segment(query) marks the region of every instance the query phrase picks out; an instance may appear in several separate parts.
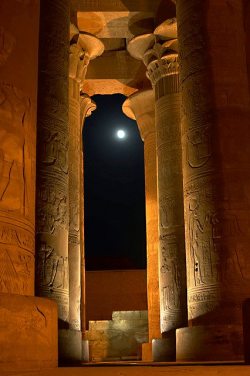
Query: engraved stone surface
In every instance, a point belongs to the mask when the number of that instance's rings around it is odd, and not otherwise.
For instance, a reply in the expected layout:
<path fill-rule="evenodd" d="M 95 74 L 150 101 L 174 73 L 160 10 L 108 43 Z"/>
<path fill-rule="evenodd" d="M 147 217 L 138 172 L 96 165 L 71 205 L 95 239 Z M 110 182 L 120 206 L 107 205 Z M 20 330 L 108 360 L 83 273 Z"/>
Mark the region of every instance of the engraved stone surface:
<path fill-rule="evenodd" d="M 249 162 L 250 158 L 249 143 L 249 119 L 250 103 L 245 52 L 242 3 L 234 0 L 229 3 L 210 1 L 209 7 L 197 0 L 186 1 L 177 0 L 177 9 L 182 94 L 182 127 L 184 198 L 186 233 L 188 300 L 188 314 L 191 325 L 177 335 L 186 335 L 186 349 L 193 342 L 197 359 L 210 360 L 209 350 L 206 355 L 202 350 L 202 342 L 204 347 L 211 345 L 210 335 L 205 333 L 209 331 L 209 324 L 217 324 L 218 331 L 226 325 L 228 348 L 232 360 L 242 358 L 242 337 L 236 346 L 233 327 L 242 324 L 242 303 L 250 294 L 248 282 L 250 278 L 248 243 L 249 245 L 249 193 L 250 181 Z M 214 349 L 213 359 L 228 359 L 230 355 L 224 353 L 223 347 Z M 232 53 L 230 48 L 232 42 L 236 47 Z"/>
<path fill-rule="evenodd" d="M 36 207 L 37 256 L 36 263 L 37 267 L 36 274 L 36 290 L 38 295 L 48 297 L 58 302 L 59 322 L 68 322 L 69 318 L 68 256 L 68 233 L 69 229 L 68 200 L 68 156 L 69 140 L 68 99 L 68 84 L 69 60 L 68 56 L 69 44 L 69 1 L 62 2 L 58 0 L 53 2 L 45 0 L 41 2 L 40 41 L 40 61 L 38 103 L 38 132 L 37 155 L 37 184 Z"/>
<path fill-rule="evenodd" d="M 24 7 L 19 3 L 2 0 L 0 10 L 0 140 L 0 292 L 25 295 L 32 295 L 34 291 L 34 254 L 35 250 L 34 233 L 35 191 L 35 168 L 36 118 L 37 62 L 38 36 L 38 4 L 34 2 L 33 6 Z M 15 26 L 18 22 L 19 29 Z"/>
<path fill-rule="evenodd" d="M 155 116 L 157 155 L 157 170 L 159 213 L 159 272 L 160 294 L 160 310 L 161 332 L 164 333 L 185 325 L 187 320 L 186 281 L 185 248 L 184 221 L 183 194 L 182 169 L 182 156 L 181 139 L 180 118 L 181 96 L 179 84 L 179 71 L 178 54 L 174 50 L 177 46 L 174 32 L 173 21 L 162 24 L 155 32 L 157 35 L 147 34 L 134 38 L 128 45 L 128 50 L 135 58 L 142 59 L 147 67 L 147 76 L 151 81 L 155 91 Z M 169 35 L 169 41 L 165 42 L 160 37 L 164 34 L 165 41 Z"/>
<path fill-rule="evenodd" d="M 90 98 L 86 95 L 80 95 L 82 84 L 85 78 L 87 68 L 90 61 L 103 52 L 103 43 L 93 36 L 88 34 L 82 34 L 74 37 L 71 42 L 69 60 L 69 321 L 70 329 L 79 331 L 86 326 L 81 324 L 81 307 L 84 312 L 85 305 L 81 303 L 81 297 L 83 302 L 85 301 L 84 270 L 80 269 L 85 267 L 83 260 L 84 260 L 83 203 L 83 189 L 82 130 L 85 117 L 90 115 L 94 107 Z"/>
<path fill-rule="evenodd" d="M 0 342 L 1 354 L 0 371 L 5 371 L 7 372 L 20 370 L 53 368 L 57 366 L 57 308 L 56 303 L 44 298 L 6 294 L 0 294 Z"/>

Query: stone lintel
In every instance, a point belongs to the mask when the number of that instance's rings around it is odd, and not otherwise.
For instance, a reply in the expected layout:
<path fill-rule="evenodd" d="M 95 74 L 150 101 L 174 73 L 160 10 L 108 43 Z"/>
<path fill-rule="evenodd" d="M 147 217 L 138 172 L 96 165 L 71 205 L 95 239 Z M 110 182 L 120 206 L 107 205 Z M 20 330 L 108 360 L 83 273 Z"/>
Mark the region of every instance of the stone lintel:
<path fill-rule="evenodd" d="M 100 38 L 125 38 L 130 39 L 137 35 L 146 33 L 153 32 L 154 28 L 154 12 L 133 12 L 125 11 L 123 12 L 77 12 L 77 25 L 80 31 L 86 32 L 95 35 Z"/>
<path fill-rule="evenodd" d="M 127 1 L 119 0 L 71 0 L 71 9 L 86 12 L 92 12 L 96 11 L 111 12 L 131 11 L 135 11 L 154 12 L 157 10 L 161 0 L 142 0 L 144 1 L 138 0 L 125 0 Z"/>
<path fill-rule="evenodd" d="M 127 79 L 85 79 L 83 86 L 83 91 L 91 96 L 98 94 L 105 95 L 117 94 L 122 94 L 128 96 L 136 92 L 139 88 L 144 87 L 147 85 L 147 82 L 138 80 L 132 79 L 131 80 Z M 150 86 L 149 82 L 148 86 Z"/>

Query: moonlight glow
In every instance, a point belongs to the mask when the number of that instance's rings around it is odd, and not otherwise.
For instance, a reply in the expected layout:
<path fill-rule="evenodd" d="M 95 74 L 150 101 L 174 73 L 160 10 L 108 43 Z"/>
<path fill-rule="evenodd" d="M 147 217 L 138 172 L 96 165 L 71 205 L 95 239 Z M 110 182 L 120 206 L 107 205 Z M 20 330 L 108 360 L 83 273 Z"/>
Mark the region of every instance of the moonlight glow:
<path fill-rule="evenodd" d="M 125 131 L 123 130 L 118 130 L 117 133 L 117 137 L 120 139 L 124 139 L 126 135 Z"/>

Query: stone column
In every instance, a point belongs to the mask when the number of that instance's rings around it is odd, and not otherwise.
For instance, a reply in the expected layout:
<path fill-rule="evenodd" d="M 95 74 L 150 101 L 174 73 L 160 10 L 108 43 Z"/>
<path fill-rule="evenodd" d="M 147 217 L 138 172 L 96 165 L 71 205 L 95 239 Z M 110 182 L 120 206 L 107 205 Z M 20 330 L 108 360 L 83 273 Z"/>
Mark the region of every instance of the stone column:
<path fill-rule="evenodd" d="M 86 287 L 85 280 L 85 266 L 84 229 L 84 155 L 83 144 L 81 140 L 81 161 L 80 184 L 80 221 L 81 243 L 81 284 L 82 288 L 81 303 L 81 330 L 84 335 L 86 328 L 86 300 L 85 285 Z M 80 101 L 81 134 L 82 136 L 85 121 L 86 117 L 89 117 L 96 108 L 95 102 L 86 94 L 81 93 Z"/>
<path fill-rule="evenodd" d="M 152 340 L 161 338 L 160 323 L 159 281 L 158 258 L 159 239 L 158 232 L 158 209 L 157 186 L 157 172 L 156 149 L 155 113 L 155 99 L 153 90 L 146 90 L 137 92 L 126 99 L 122 107 L 123 111 L 127 116 L 136 121 L 144 144 L 145 187 L 146 207 L 146 221 L 147 243 L 147 290 L 148 312 L 149 344 L 143 344 L 143 361 L 152 361 Z"/>
<path fill-rule="evenodd" d="M 82 99 L 80 95 L 81 86 L 85 78 L 87 67 L 90 61 L 102 53 L 104 48 L 102 43 L 96 37 L 85 34 L 77 34 L 72 40 L 70 48 L 69 87 L 69 282 L 69 307 L 69 323 L 71 329 L 80 331 L 81 329 L 81 273 L 81 241 L 84 242 L 81 229 L 81 194 L 83 194 L 81 184 L 83 180 L 81 176 L 82 170 L 82 128 L 83 118 Z M 78 30 L 75 27 L 75 32 Z M 82 251 L 84 255 L 84 249 Z"/>
<path fill-rule="evenodd" d="M 55 303 L 46 299 L 34 297 L 35 259 L 35 182 L 37 86 L 39 21 L 39 1 L 16 1 L 1 0 L 0 5 L 0 329 L 0 374 L 11 373 L 21 369 L 25 372 L 29 369 L 53 368 L 57 366 L 57 308 Z"/>
<path fill-rule="evenodd" d="M 68 258 L 69 212 L 68 192 L 69 188 L 68 165 L 69 127 L 68 108 L 69 104 L 68 93 L 69 51 L 69 28 L 70 24 L 69 13 L 69 0 L 64 1 L 56 0 L 52 2 L 48 0 L 42 0 L 40 10 L 40 39 L 39 62 L 38 109 L 37 152 L 37 181 L 36 204 L 36 295 L 47 297 L 56 301 L 58 306 L 59 334 L 59 351 L 66 340 L 63 330 L 69 328 L 69 303 Z"/>
<path fill-rule="evenodd" d="M 250 296 L 250 255 L 249 251 L 250 237 L 250 174 L 249 163 L 250 159 L 249 94 L 243 21 L 242 2 L 237 0 L 221 1 L 177 0 L 178 34 L 180 49 L 181 82 L 183 96 L 182 113 L 183 169 L 186 236 L 188 291 L 188 308 L 189 328 L 177 330 L 177 357 L 181 360 L 234 360 L 241 359 L 243 355 L 242 342 L 242 302 Z"/>
<path fill-rule="evenodd" d="M 69 82 L 69 327 L 72 331 L 72 336 L 74 336 L 75 348 L 78 348 L 79 360 L 81 360 L 82 353 L 81 310 L 85 310 L 85 305 L 81 306 L 84 300 L 85 290 L 85 285 L 81 283 L 85 273 L 80 270 L 86 266 L 81 262 L 84 257 L 84 247 L 80 245 L 84 243 L 84 241 L 81 222 L 82 223 L 83 208 L 80 208 L 84 201 L 81 197 L 83 194 L 82 182 L 83 184 L 82 155 L 82 127 L 83 117 L 82 100 L 80 96 L 81 86 L 84 80 L 88 64 L 91 60 L 99 55 L 103 52 L 103 44 L 95 37 L 88 34 L 74 34 L 79 31 L 71 26 L 71 38 L 73 36 L 70 47 Z M 76 354 L 74 356 L 76 360 Z"/>
<path fill-rule="evenodd" d="M 185 247 L 184 222 L 183 195 L 182 168 L 181 140 L 180 117 L 181 96 L 179 88 L 179 67 L 177 49 L 176 32 L 176 20 L 167 20 L 155 30 L 155 35 L 149 34 L 136 37 L 129 42 L 128 49 L 132 56 L 143 59 L 147 67 L 147 74 L 151 81 L 155 91 L 156 136 L 157 142 L 158 186 L 159 212 L 159 271 L 160 293 L 160 310 L 161 332 L 166 341 L 154 341 L 156 352 L 160 353 L 163 346 L 166 353 L 157 360 L 175 360 L 175 329 L 186 325 L 187 319 Z"/>

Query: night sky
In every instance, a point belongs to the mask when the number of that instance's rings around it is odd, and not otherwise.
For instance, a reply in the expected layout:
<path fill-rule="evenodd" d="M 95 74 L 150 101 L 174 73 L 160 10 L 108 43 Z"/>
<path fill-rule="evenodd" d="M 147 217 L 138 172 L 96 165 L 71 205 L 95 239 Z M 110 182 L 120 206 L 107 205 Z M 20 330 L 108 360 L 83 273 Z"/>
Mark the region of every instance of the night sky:
<path fill-rule="evenodd" d="M 144 166 L 143 143 L 140 137 L 136 122 L 126 117 L 122 112 L 122 105 L 126 98 L 122 95 L 111 95 L 107 96 L 97 95 L 92 98 L 97 103 L 97 108 L 85 122 L 83 133 L 84 155 L 84 175 L 85 183 L 84 187 L 85 213 L 85 244 L 86 270 L 125 269 L 146 268 L 146 243 L 145 210 Z M 116 132 L 121 129 L 127 133 L 125 139 L 118 139 Z"/>

